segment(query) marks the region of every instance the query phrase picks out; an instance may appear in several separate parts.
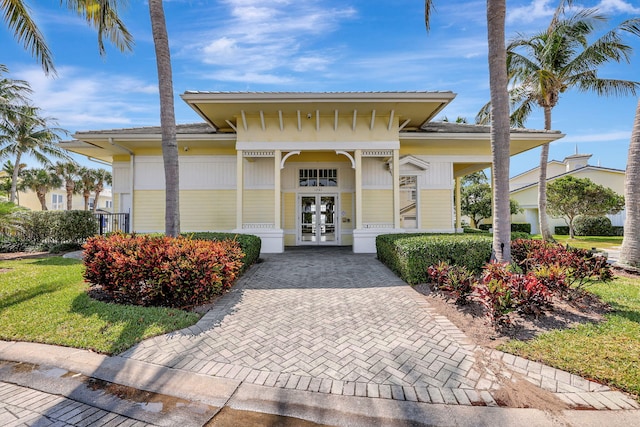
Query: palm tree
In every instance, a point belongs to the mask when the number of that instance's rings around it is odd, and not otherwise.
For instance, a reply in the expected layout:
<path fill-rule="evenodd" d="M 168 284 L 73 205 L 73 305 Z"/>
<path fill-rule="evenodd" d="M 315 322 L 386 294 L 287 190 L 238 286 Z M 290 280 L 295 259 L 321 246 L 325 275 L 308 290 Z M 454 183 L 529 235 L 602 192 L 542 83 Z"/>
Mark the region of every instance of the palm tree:
<path fill-rule="evenodd" d="M 14 171 L 14 165 L 9 159 L 2 165 L 2 171 L 7 175 L 3 176 L 2 190 L 7 198 L 9 197 L 11 189 L 12 182 L 11 178 L 13 177 Z M 22 171 L 28 166 L 24 163 L 20 163 L 18 166 L 18 170 L 17 175 L 19 181 Z M 16 204 L 19 205 L 19 193 L 16 193 Z"/>
<path fill-rule="evenodd" d="M 492 104 L 491 115 L 491 146 L 494 175 L 493 198 L 494 202 L 493 249 L 497 260 L 501 262 L 507 262 L 511 261 L 510 238 L 509 167 L 510 157 L 509 103 L 508 90 L 508 78 L 506 66 L 506 52 L 504 35 L 506 12 L 506 0 L 487 0 L 487 22 L 488 30 L 490 95 Z M 432 0 L 425 0 L 425 22 L 429 31 L 429 20 L 433 7 Z"/>
<path fill-rule="evenodd" d="M 112 181 L 112 174 L 105 169 L 100 168 L 92 171 L 93 179 L 94 202 L 92 210 L 94 214 L 98 205 L 99 197 L 101 193 L 104 189 L 105 184 L 111 185 Z"/>
<path fill-rule="evenodd" d="M 44 211 L 48 210 L 46 203 L 46 194 L 51 190 L 59 188 L 62 184 L 62 180 L 55 174 L 45 169 L 29 169 L 25 171 L 22 185 L 27 189 L 29 189 L 35 192 L 38 199 L 40 201 L 42 210 Z"/>
<path fill-rule="evenodd" d="M 156 55 L 160 99 L 162 146 L 165 175 L 165 195 L 166 199 L 165 218 L 165 233 L 169 236 L 178 236 L 180 232 L 179 189 L 179 175 L 178 152 L 175 117 L 170 52 L 162 0 L 149 0 L 149 8 Z"/>
<path fill-rule="evenodd" d="M 625 177 L 625 189 L 624 193 L 625 201 L 626 217 L 624 225 L 624 235 L 620 255 L 619 263 L 625 265 L 635 267 L 640 267 L 640 99 L 637 106 L 628 154 L 627 167 Z"/>
<path fill-rule="evenodd" d="M 0 119 L 1 119 L 11 114 L 15 107 L 18 105 L 26 103 L 28 95 L 32 93 L 30 86 L 26 81 L 13 79 L 3 76 L 3 74 L 8 74 L 8 68 L 2 64 L 0 64 Z"/>
<path fill-rule="evenodd" d="M 60 0 L 61 4 L 87 21 L 88 24 L 97 30 L 99 51 L 101 55 L 105 55 L 104 38 L 108 38 L 120 51 L 131 51 L 133 44 L 133 38 L 118 16 L 117 9 L 118 5 L 124 3 L 117 0 Z M 24 0 L 2 0 L 0 4 L 0 11 L 8 28 L 13 34 L 15 39 L 39 61 L 46 74 L 55 73 L 55 69 L 51 53 L 42 34 L 31 16 L 30 11 Z"/>
<path fill-rule="evenodd" d="M 565 2 L 561 2 L 549 26 L 546 30 L 531 37 L 520 35 L 510 42 L 507 48 L 507 66 L 513 87 L 510 92 L 511 102 L 514 108 L 511 117 L 512 124 L 521 128 L 536 105 L 544 110 L 545 130 L 552 130 L 551 111 L 557 104 L 562 93 L 573 87 L 584 92 L 593 92 L 600 96 L 619 95 L 635 95 L 640 83 L 634 81 L 600 78 L 597 73 L 599 67 L 611 62 L 629 62 L 632 47 L 622 43 L 622 32 L 640 33 L 640 19 L 636 18 L 626 21 L 590 43 L 586 40 L 594 31 L 599 23 L 606 22 L 606 18 L 592 9 L 585 9 L 567 18 L 563 18 Z M 540 229 L 544 240 L 552 240 L 546 213 L 547 205 L 546 185 L 549 144 L 543 144 L 540 157 L 538 202 Z M 487 105 L 478 114 L 478 120 L 484 123 L 489 116 Z"/>
<path fill-rule="evenodd" d="M 84 210 L 87 211 L 89 210 L 89 200 L 91 193 L 94 189 L 94 171 L 86 167 L 80 167 L 77 172 L 78 177 L 79 177 L 75 184 L 75 188 L 83 195 L 84 203 Z"/>
<path fill-rule="evenodd" d="M 73 195 L 75 192 L 76 181 L 78 177 L 77 173 L 79 168 L 78 164 L 72 161 L 68 162 L 61 162 L 59 161 L 50 167 L 51 172 L 59 176 L 64 182 L 66 193 L 67 205 L 66 210 L 72 210 L 73 199 Z"/>
<path fill-rule="evenodd" d="M 52 119 L 39 116 L 39 108 L 28 106 L 22 106 L 16 110 L 16 114 L 0 122 L 0 159 L 10 156 L 15 156 L 14 164 L 19 164 L 23 155 L 30 155 L 41 164 L 46 166 L 50 164 L 49 156 L 66 160 L 70 160 L 68 153 L 56 144 L 60 139 L 58 134 L 67 132 L 60 128 L 52 127 L 55 123 Z M 10 202 L 14 202 L 16 198 L 16 188 L 19 169 L 15 168 L 13 172 L 10 196 Z"/>

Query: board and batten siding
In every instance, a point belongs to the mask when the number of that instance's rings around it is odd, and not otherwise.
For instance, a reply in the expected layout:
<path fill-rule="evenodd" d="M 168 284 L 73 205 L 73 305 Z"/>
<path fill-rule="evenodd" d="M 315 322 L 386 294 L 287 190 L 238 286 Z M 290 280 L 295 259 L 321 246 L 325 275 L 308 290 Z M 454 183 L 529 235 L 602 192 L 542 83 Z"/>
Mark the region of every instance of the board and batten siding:
<path fill-rule="evenodd" d="M 197 156 L 189 157 L 183 156 L 179 158 L 180 164 L 180 190 L 236 190 L 236 156 Z M 164 190 L 165 186 L 163 161 L 161 156 L 137 156 L 135 160 L 134 175 L 134 185 L 136 190 Z"/>

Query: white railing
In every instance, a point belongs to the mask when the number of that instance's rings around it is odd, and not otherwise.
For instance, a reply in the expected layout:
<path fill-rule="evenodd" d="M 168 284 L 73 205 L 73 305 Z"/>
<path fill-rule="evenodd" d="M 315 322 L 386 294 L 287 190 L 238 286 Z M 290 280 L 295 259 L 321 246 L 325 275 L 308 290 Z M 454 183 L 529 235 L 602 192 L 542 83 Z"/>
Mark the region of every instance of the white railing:
<path fill-rule="evenodd" d="M 242 228 L 245 229 L 273 229 L 275 228 L 275 224 L 271 223 L 243 223 Z"/>
<path fill-rule="evenodd" d="M 391 223 L 365 223 L 364 225 L 363 223 L 363 228 L 370 229 L 384 229 L 388 228 L 393 229 L 395 224 Z"/>

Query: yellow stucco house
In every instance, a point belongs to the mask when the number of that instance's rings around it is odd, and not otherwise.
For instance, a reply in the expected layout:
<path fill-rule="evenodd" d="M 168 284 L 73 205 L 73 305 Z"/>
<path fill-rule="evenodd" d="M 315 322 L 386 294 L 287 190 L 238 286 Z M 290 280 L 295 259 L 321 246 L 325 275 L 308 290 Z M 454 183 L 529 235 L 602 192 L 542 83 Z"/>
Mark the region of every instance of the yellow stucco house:
<path fill-rule="evenodd" d="M 263 252 L 282 252 L 285 246 L 310 245 L 352 245 L 354 252 L 375 253 L 375 236 L 395 232 L 453 232 L 460 229 L 460 214 L 455 202 L 456 183 L 464 175 L 488 167 L 491 162 L 489 127 L 430 121 L 456 96 L 451 92 L 384 92 L 304 93 L 194 92 L 188 91 L 181 98 L 203 118 L 203 123 L 177 126 L 177 135 L 180 157 L 180 187 L 181 227 L 183 231 L 228 231 L 255 234 L 263 239 Z M 151 232 L 164 230 L 164 176 L 160 127 L 77 132 L 74 140 L 62 143 L 67 150 L 112 163 L 114 212 L 131 212 L 132 231 Z M 562 137 L 558 132 L 513 130 L 510 153 L 517 154 Z"/>
<path fill-rule="evenodd" d="M 610 188 L 620 195 L 624 194 L 625 171 L 622 170 L 590 165 L 588 162 L 592 155 L 577 153 L 567 157 L 563 161 L 552 160 L 547 163 L 547 183 L 568 175 L 578 178 L 588 178 L 597 184 Z M 538 203 L 538 179 L 539 167 L 537 167 L 515 176 L 510 179 L 510 197 L 518 202 L 524 212 L 512 216 L 512 223 L 531 223 L 532 234 L 539 234 Z M 607 215 L 614 226 L 623 226 L 626 215 L 624 210 L 617 214 Z M 562 218 L 549 217 L 549 223 L 552 234 L 556 226 L 566 226 L 567 222 Z"/>

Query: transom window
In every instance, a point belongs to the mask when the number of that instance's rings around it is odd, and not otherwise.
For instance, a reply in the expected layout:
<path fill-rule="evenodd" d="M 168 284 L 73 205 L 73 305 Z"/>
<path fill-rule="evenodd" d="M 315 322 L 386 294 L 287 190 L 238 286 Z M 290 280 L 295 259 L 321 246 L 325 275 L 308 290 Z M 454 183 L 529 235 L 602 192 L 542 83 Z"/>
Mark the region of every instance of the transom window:
<path fill-rule="evenodd" d="M 338 184 L 337 169 L 299 169 L 299 187 L 336 187 Z"/>

